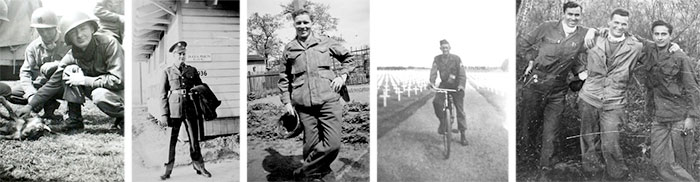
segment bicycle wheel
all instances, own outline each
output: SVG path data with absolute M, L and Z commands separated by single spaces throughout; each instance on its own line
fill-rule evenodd
M 449 159 L 450 152 L 451 138 L 451 133 L 450 128 L 452 117 L 451 109 L 449 109 L 445 111 L 446 117 L 444 118 L 448 120 L 444 122 L 443 121 L 444 129 L 443 140 L 445 149 L 443 154 L 444 154 L 445 159 Z

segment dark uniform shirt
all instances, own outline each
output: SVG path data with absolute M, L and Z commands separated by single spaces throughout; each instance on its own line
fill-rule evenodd
M 643 59 L 644 69 L 647 74 L 647 87 L 652 95 L 655 106 L 654 116 L 656 121 L 663 122 L 681 121 L 687 117 L 700 118 L 700 87 L 694 75 L 694 63 L 685 53 L 678 51 L 671 53 L 668 50 L 668 46 L 660 48 L 654 45 L 645 47 L 645 51 L 646 55 Z
M 281 62 L 285 66 L 285 70 L 280 73 L 280 78 L 278 86 L 282 92 L 281 99 L 283 104 L 291 103 L 294 105 L 301 105 L 305 106 L 320 105 L 324 103 L 338 100 L 340 96 L 331 86 L 332 80 L 338 76 L 348 74 L 354 70 L 356 66 L 349 51 L 336 41 L 326 36 L 319 36 L 312 33 L 305 42 L 301 42 L 295 39 L 288 43 L 285 48 Z M 336 74 L 333 70 L 333 57 L 341 63 L 341 67 Z
M 29 104 L 34 107 L 39 106 L 47 101 L 63 89 L 64 80 L 62 80 L 63 70 L 67 65 L 77 64 L 81 69 L 86 77 L 85 86 L 96 88 L 104 88 L 112 90 L 123 90 L 124 86 L 124 52 L 120 44 L 112 37 L 98 33 L 94 33 L 92 38 L 85 51 L 73 47 L 62 59 L 59 67 L 46 84 L 39 89 Z
M 174 118 L 180 118 L 183 116 L 185 107 L 184 106 L 188 91 L 197 85 L 202 85 L 203 83 L 196 68 L 182 63 L 178 66 L 172 65 L 168 67 L 164 70 L 164 74 L 162 82 L 163 89 L 160 90 L 160 94 L 162 114 Z
M 548 80 L 547 78 L 554 79 L 552 83 L 554 87 L 562 87 L 566 86 L 566 80 L 568 71 L 578 74 L 585 69 L 580 61 L 580 53 L 584 53 L 585 49 L 584 42 L 584 37 L 589 29 L 579 26 L 574 32 L 567 36 L 565 35 L 561 21 L 549 21 L 540 25 L 536 29 L 520 38 L 517 43 L 517 54 L 525 58 L 520 60 L 527 61 L 534 61 L 532 73 L 539 75 L 540 79 Z
M 440 54 L 434 58 L 433 65 L 431 69 L 430 76 L 430 83 L 434 84 L 438 75 L 438 70 L 441 81 L 439 88 L 454 89 L 461 88 L 465 88 L 466 84 L 466 74 L 464 69 L 462 65 L 461 59 L 456 55 L 452 54 Z

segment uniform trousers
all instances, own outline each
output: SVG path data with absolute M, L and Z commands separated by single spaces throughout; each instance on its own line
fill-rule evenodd
M 627 116 L 623 108 L 607 109 L 597 108 L 583 100 L 579 99 L 578 103 L 581 116 L 581 135 L 583 135 L 580 139 L 582 154 L 582 164 L 584 171 L 591 173 L 596 173 L 605 169 L 608 175 L 614 178 L 621 178 L 628 173 L 629 170 L 624 161 L 624 157 L 620 146 L 619 137 L 620 126 L 623 124 Z
M 651 155 L 652 161 L 660 175 L 665 181 L 695 181 L 692 175 L 694 172 L 693 164 L 696 160 L 696 156 L 693 151 L 694 147 L 694 133 L 691 131 L 683 131 L 684 121 L 675 121 L 673 122 L 653 122 L 651 130 Z
M 452 103 L 457 114 L 457 124 L 460 131 L 466 131 L 466 118 L 464 108 L 464 103 L 465 91 L 464 90 L 452 93 L 448 93 L 453 98 L 453 103 Z M 447 119 L 443 110 L 445 98 L 445 94 L 437 93 L 434 98 L 433 103 L 434 110 L 438 118 L 440 123 L 439 128 L 442 129 Z
M 189 140 L 189 148 L 191 160 L 195 162 L 203 162 L 199 142 L 200 131 L 200 127 L 199 122 L 203 122 L 194 110 L 194 106 L 190 100 L 186 100 L 183 104 L 185 106 L 185 113 L 182 115 L 186 118 L 171 118 L 170 124 L 169 124 L 172 128 L 169 146 L 168 163 L 166 164 L 174 164 L 176 152 L 176 146 L 178 139 L 180 131 L 181 126 L 184 122 L 187 133 Z
M 341 127 L 343 107 L 339 101 L 335 100 L 318 105 L 310 106 L 295 106 L 299 118 L 303 124 L 304 128 L 304 139 L 303 154 L 304 164 L 297 170 L 305 176 L 315 177 L 314 176 L 320 177 L 333 171 L 329 166 L 337 157 L 339 153 L 341 144 Z

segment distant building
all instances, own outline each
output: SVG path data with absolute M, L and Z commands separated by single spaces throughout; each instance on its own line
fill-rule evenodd
M 25 55 L 24 55 L 26 47 L 30 42 L 39 37 L 37 32 L 30 27 L 30 20 L 32 12 L 41 6 L 41 0 L 16 0 L 12 1 L 0 0 L 0 80 L 19 80 L 19 69 L 24 61 Z
M 247 65 L 248 75 L 261 74 L 266 72 L 267 71 L 266 69 L 265 58 L 259 55 L 248 55 L 247 58 Z

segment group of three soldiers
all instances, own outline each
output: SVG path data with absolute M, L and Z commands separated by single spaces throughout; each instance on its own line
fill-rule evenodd
M 535 120 L 542 119 L 543 127 L 539 164 L 544 180 L 557 162 L 554 154 L 557 149 L 554 144 L 559 132 L 568 88 L 578 92 L 578 108 L 581 120 L 581 156 L 583 170 L 592 176 L 605 176 L 615 179 L 623 179 L 628 176 L 629 170 L 624 161 L 624 156 L 619 143 L 620 127 L 628 118 L 625 107 L 628 103 L 627 92 L 636 72 L 645 77 L 642 81 L 647 91 L 647 102 L 653 103 L 653 112 L 651 133 L 650 137 L 652 162 L 663 179 L 675 181 L 694 181 L 693 166 L 695 155 L 692 151 L 694 122 L 700 117 L 700 88 L 694 71 L 696 64 L 674 43 L 670 42 L 673 31 L 673 26 L 661 20 L 653 22 L 651 28 L 653 40 L 648 41 L 628 33 L 630 13 L 622 9 L 615 9 L 610 15 L 607 28 L 599 30 L 585 28 L 578 24 L 582 15 L 582 6 L 573 2 L 566 2 L 563 7 L 563 18 L 559 21 L 546 22 L 518 40 L 518 54 L 529 62 L 525 72 L 523 87 L 520 91 L 517 117 L 519 136 L 524 136 L 524 146 L 518 146 L 519 153 L 525 151 L 529 142 L 529 128 Z M 567 84 L 569 72 L 585 82 L 577 87 Z
M 123 130 L 124 106 L 123 96 L 124 82 L 124 53 L 120 43 L 99 27 L 98 20 L 82 12 L 74 11 L 68 13 L 59 19 L 52 10 L 45 8 L 38 8 L 32 13 L 31 26 L 37 30 L 39 37 L 28 45 L 25 51 L 25 60 L 20 69 L 20 82 L 9 93 L 5 92 L 0 94 L 12 103 L 25 105 L 15 112 L 21 117 L 44 110 L 42 117 L 60 121 L 61 116 L 54 113 L 60 104 L 57 99 L 65 100 L 68 104 L 68 119 L 56 125 L 51 128 L 58 131 L 78 131 L 84 128 L 81 105 L 85 102 L 84 97 L 89 97 L 101 111 L 115 119 L 113 128 Z

